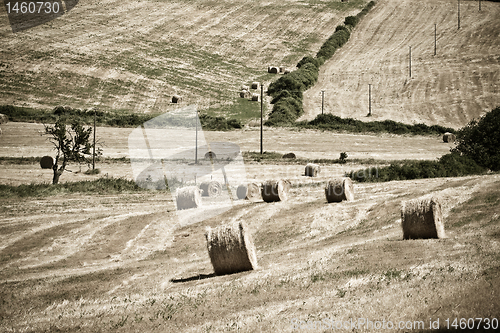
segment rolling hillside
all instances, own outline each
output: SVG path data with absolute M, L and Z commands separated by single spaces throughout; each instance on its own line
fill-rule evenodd
M 274 77 L 267 75 L 267 66 L 293 66 L 307 53 L 317 51 L 322 43 L 348 15 L 357 13 L 367 1 L 355 0 L 351 2 L 307 0 L 267 0 L 223 1 L 201 0 L 192 1 L 112 0 L 86 0 L 81 2 L 69 12 L 57 19 L 40 26 L 14 34 L 10 28 L 5 6 L 0 7 L 0 104 L 49 108 L 59 105 L 86 108 L 97 105 L 104 109 L 113 109 L 140 112 L 161 112 L 176 106 L 169 105 L 173 93 L 184 95 L 184 103 L 196 103 L 202 108 L 219 103 L 233 103 L 241 85 L 256 79 L 268 80 Z
M 317 84 L 305 93 L 304 102 L 305 115 L 301 119 L 312 119 L 321 112 L 321 90 L 325 91 L 325 112 L 344 117 L 350 117 L 368 121 L 388 119 L 409 123 L 420 122 L 460 128 L 473 118 L 500 105 L 500 24 L 500 3 L 483 1 L 481 12 L 477 1 L 461 1 L 461 26 L 458 30 L 457 1 L 453 0 L 379 0 L 377 4 L 355 29 L 348 43 L 322 66 Z M 368 110 L 369 84 L 372 84 L 372 117 L 367 119 Z M 437 55 L 434 56 L 434 24 L 437 24 Z M 409 50 L 412 46 L 412 77 L 409 79 Z

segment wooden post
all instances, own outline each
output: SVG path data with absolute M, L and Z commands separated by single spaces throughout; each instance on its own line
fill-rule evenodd
M 437 53 L 437 24 L 435 24 L 434 39 L 434 55 L 438 54 Z
M 96 136 L 96 111 L 94 108 L 94 113 L 93 130 L 93 156 L 92 160 L 93 170 L 95 170 L 95 154 Z
M 371 84 L 369 84 L 369 111 L 368 116 L 371 116 Z
M 321 93 L 322 91 L 322 116 L 324 112 L 324 92 L 326 91 L 322 90 Z
M 409 75 L 410 79 L 412 77 L 411 66 L 411 45 L 409 48 Z
M 263 152 L 263 83 L 261 83 L 261 114 L 260 131 L 260 153 L 262 156 Z
M 197 157 L 197 146 L 198 132 L 198 128 L 197 124 L 199 120 L 198 114 L 198 110 L 196 110 L 195 123 L 196 128 L 195 143 L 195 164 L 198 164 Z M 196 182 L 196 177 L 195 179 L 195 184 Z

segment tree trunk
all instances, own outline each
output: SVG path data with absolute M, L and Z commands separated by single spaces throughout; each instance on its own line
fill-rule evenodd
M 61 172 L 56 169 L 55 168 L 52 182 L 52 184 L 58 184 L 59 179 L 61 174 L 63 173 Z

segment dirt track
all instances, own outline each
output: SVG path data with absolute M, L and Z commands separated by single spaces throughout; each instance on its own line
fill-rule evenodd
M 457 31 L 457 1 L 441 0 L 412 1 L 408 0 L 381 0 L 355 29 L 348 43 L 322 66 L 318 83 L 304 94 L 304 108 L 306 113 L 302 119 L 312 119 L 321 112 L 321 90 L 325 90 L 325 112 L 368 121 L 389 119 L 406 123 L 417 123 L 436 124 L 457 128 L 499 105 L 500 53 L 500 4 L 486 1 L 482 3 L 482 12 L 478 11 L 478 1 L 461 1 L 461 28 Z M 367 119 L 369 90 L 368 84 L 372 84 L 372 117 Z M 437 55 L 434 57 L 434 24 L 437 24 Z M 409 79 L 409 50 L 412 46 L 412 77 Z

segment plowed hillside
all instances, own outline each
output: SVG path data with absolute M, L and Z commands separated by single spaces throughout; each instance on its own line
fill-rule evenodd
M 407 123 L 420 122 L 456 127 L 461 127 L 472 119 L 499 105 L 500 57 L 500 3 L 482 1 L 480 12 L 477 1 L 461 1 L 461 17 L 459 30 L 457 15 L 458 8 L 456 0 L 379 0 L 377 4 L 355 29 L 349 42 L 321 67 L 318 83 L 305 94 L 305 114 L 302 119 L 311 119 L 321 112 L 321 90 L 325 90 L 325 112 L 344 117 L 351 117 L 363 120 L 375 120 L 390 119 Z M 368 110 L 369 84 L 372 84 L 372 117 L 367 119 Z M 409 47 L 412 46 L 412 78 L 409 77 Z M 434 56 L 434 37 L 435 23 L 437 27 L 437 55 Z
M 51 108 L 61 104 L 81 108 L 99 105 L 104 109 L 120 109 L 138 112 L 157 112 L 169 110 L 171 97 L 174 93 L 182 94 L 185 103 L 196 103 L 203 107 L 220 101 L 232 103 L 240 86 L 258 78 L 267 79 L 267 66 L 292 66 L 307 53 L 316 52 L 321 44 L 348 15 L 357 13 L 367 1 L 355 0 L 346 4 L 339 1 L 295 0 L 270 0 L 219 1 L 205 0 L 185 1 L 119 0 L 85 0 L 59 18 L 34 28 L 16 33 L 11 32 L 5 6 L 0 7 L 0 104 L 9 104 Z

